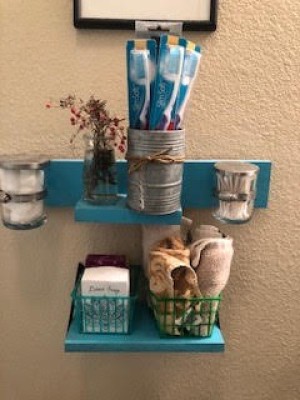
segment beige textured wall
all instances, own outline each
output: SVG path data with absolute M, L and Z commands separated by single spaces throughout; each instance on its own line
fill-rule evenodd
M 270 209 L 257 212 L 250 225 L 237 227 L 223 226 L 224 231 L 235 237 L 236 253 L 229 286 L 226 291 L 221 315 L 227 346 L 225 355 L 176 354 L 63 354 L 63 343 L 76 264 L 89 251 L 114 251 L 127 252 L 134 263 L 141 259 L 138 227 L 82 225 L 74 223 L 72 210 L 49 209 L 49 223 L 43 229 L 24 233 L 0 228 L 1 261 L 0 280 L 0 400 L 91 400 L 96 398 L 141 400 L 172 399 L 199 400 L 295 400 L 300 398 L 299 373 L 300 362 L 299 333 L 299 217 L 297 212 L 299 179 L 299 64 L 300 1 L 291 0 L 220 0 L 219 26 L 215 34 L 192 33 L 186 36 L 203 44 L 204 54 L 201 72 L 194 91 L 187 123 L 188 158 L 255 158 L 270 159 L 274 162 Z M 10 1 L 0 0 L 0 152 L 38 151 L 50 153 L 52 157 L 72 157 L 68 145 L 70 130 L 66 114 L 44 110 L 44 101 L 75 91 L 83 97 L 93 93 L 107 99 L 117 112 L 126 113 L 124 42 L 133 32 L 77 31 L 72 27 L 72 0 L 18 0 Z M 213 222 L 209 212 L 190 212 L 201 223 Z

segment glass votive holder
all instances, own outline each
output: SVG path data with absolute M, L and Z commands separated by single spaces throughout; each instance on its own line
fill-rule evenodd
M 46 221 L 46 216 L 44 213 L 44 204 L 43 200 L 46 195 L 44 180 L 44 172 L 43 168 L 49 163 L 49 160 L 41 156 L 36 157 L 24 155 L 18 155 L 16 156 L 0 156 L 0 201 L 2 204 L 2 220 L 4 225 L 8 228 L 19 230 L 24 230 L 36 228 L 43 225 Z
M 251 218 L 253 214 L 256 194 L 256 186 L 257 176 L 259 172 L 259 167 L 253 164 L 245 163 L 244 162 L 224 161 L 215 164 L 216 176 L 216 196 L 218 199 L 218 207 L 214 210 L 213 215 L 219 221 L 232 224 L 240 224 L 248 222 Z

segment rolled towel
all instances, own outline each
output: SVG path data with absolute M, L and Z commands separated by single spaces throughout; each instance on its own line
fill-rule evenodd
M 169 267 L 170 262 L 174 268 L 181 266 L 178 260 L 172 257 L 159 252 L 151 252 L 150 254 L 149 283 L 150 289 L 156 296 L 169 298 L 174 296 L 174 284 Z
M 156 250 L 162 251 L 169 250 L 177 250 L 181 251 L 186 249 L 185 245 L 181 238 L 178 236 L 170 236 L 172 237 L 167 237 L 162 240 L 157 242 L 153 245 L 153 249 Z
M 149 255 L 152 248 L 155 243 L 167 237 L 172 236 L 180 236 L 180 225 L 143 225 L 142 228 L 143 255 L 143 264 L 145 275 L 149 279 Z
M 185 265 L 190 265 L 190 249 L 186 248 L 181 238 L 179 237 L 174 236 L 172 237 L 168 237 L 154 244 L 153 249 L 151 250 L 159 251 L 177 258 L 182 261 Z
M 198 279 L 199 289 L 203 296 L 210 297 L 218 296 L 225 287 L 229 279 L 231 263 L 234 252 L 232 238 L 228 237 L 201 239 L 195 242 L 190 246 L 191 256 L 191 265 L 195 269 Z
M 204 297 L 217 297 L 224 290 L 229 278 L 231 264 L 234 252 L 233 245 L 233 241 L 230 237 L 223 235 L 225 237 L 214 237 L 201 239 L 196 241 L 190 246 L 191 254 L 191 264 L 195 269 L 197 276 L 200 291 Z M 212 329 L 214 324 L 219 304 L 219 300 L 203 300 L 201 307 L 201 316 L 202 320 L 199 332 L 200 336 L 208 336 L 212 333 Z
M 183 216 L 181 220 L 181 237 L 185 244 L 190 243 L 191 239 L 191 233 L 192 225 L 193 221 L 192 220 L 188 218 Z
M 196 228 L 192 234 L 193 240 L 194 241 L 195 241 L 207 238 L 223 237 L 224 236 L 217 227 L 210 225 L 200 225 L 200 226 Z
M 191 296 L 199 296 L 200 294 L 196 273 L 187 262 L 185 265 L 184 262 L 178 258 L 168 254 L 166 254 L 161 251 L 150 251 L 150 261 L 149 276 L 150 290 L 156 295 L 160 297 L 166 297 L 170 298 L 186 296 L 188 291 Z
M 143 264 L 145 276 L 149 278 L 149 272 L 148 274 L 149 264 L 149 254 L 155 244 L 160 241 L 168 237 L 180 237 L 185 242 L 190 229 L 192 222 L 190 219 L 183 217 L 182 216 L 181 225 L 142 225 L 142 230 L 143 252 Z
M 149 281 L 151 291 L 155 296 L 152 301 L 155 317 L 159 324 L 161 330 L 165 333 L 172 335 L 181 335 L 186 318 L 192 305 L 190 301 L 193 298 L 198 298 L 201 296 L 198 285 L 196 273 L 191 266 L 178 258 L 160 251 L 151 251 L 150 256 Z

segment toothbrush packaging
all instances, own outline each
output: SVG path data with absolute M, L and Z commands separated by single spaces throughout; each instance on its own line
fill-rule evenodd
M 201 47 L 190 41 L 188 41 L 184 44 L 186 44 L 185 54 L 183 67 L 178 94 L 176 100 L 175 106 L 173 108 L 171 122 L 169 129 L 182 129 L 182 124 L 185 110 L 198 72 L 200 63 L 201 55 Z
M 134 129 L 149 129 L 150 102 L 153 95 L 156 69 L 156 41 L 152 39 L 147 40 L 131 40 L 127 42 L 127 49 L 126 53 L 127 57 L 127 68 L 128 90 L 129 118 L 130 127 Z
M 185 48 L 186 40 L 175 36 L 166 35 L 162 35 L 160 41 L 158 63 L 155 82 L 154 95 L 151 99 L 150 130 L 167 130 L 171 121 L 172 112 L 177 98 L 180 85 L 181 76 L 184 62 Z
M 201 50 L 200 46 L 184 38 L 170 35 L 161 35 L 158 49 L 155 40 L 151 39 L 147 40 L 131 40 L 127 42 L 127 71 L 128 87 L 129 121 L 130 128 L 140 130 L 163 130 L 161 131 L 183 129 L 183 120 L 186 108 L 199 68 L 201 57 Z

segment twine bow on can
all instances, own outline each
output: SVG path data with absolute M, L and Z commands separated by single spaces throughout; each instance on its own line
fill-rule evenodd
M 167 153 L 172 149 L 167 149 L 163 151 L 161 151 L 151 155 L 138 157 L 139 156 L 130 156 L 126 155 L 126 160 L 131 161 L 128 172 L 130 174 L 137 171 L 138 170 L 145 165 L 150 162 L 155 162 L 163 164 L 183 163 L 185 159 L 184 155 L 179 155 L 173 156 Z
M 11 196 L 7 193 L 3 191 L 0 188 L 0 203 L 7 203 L 11 200 Z

